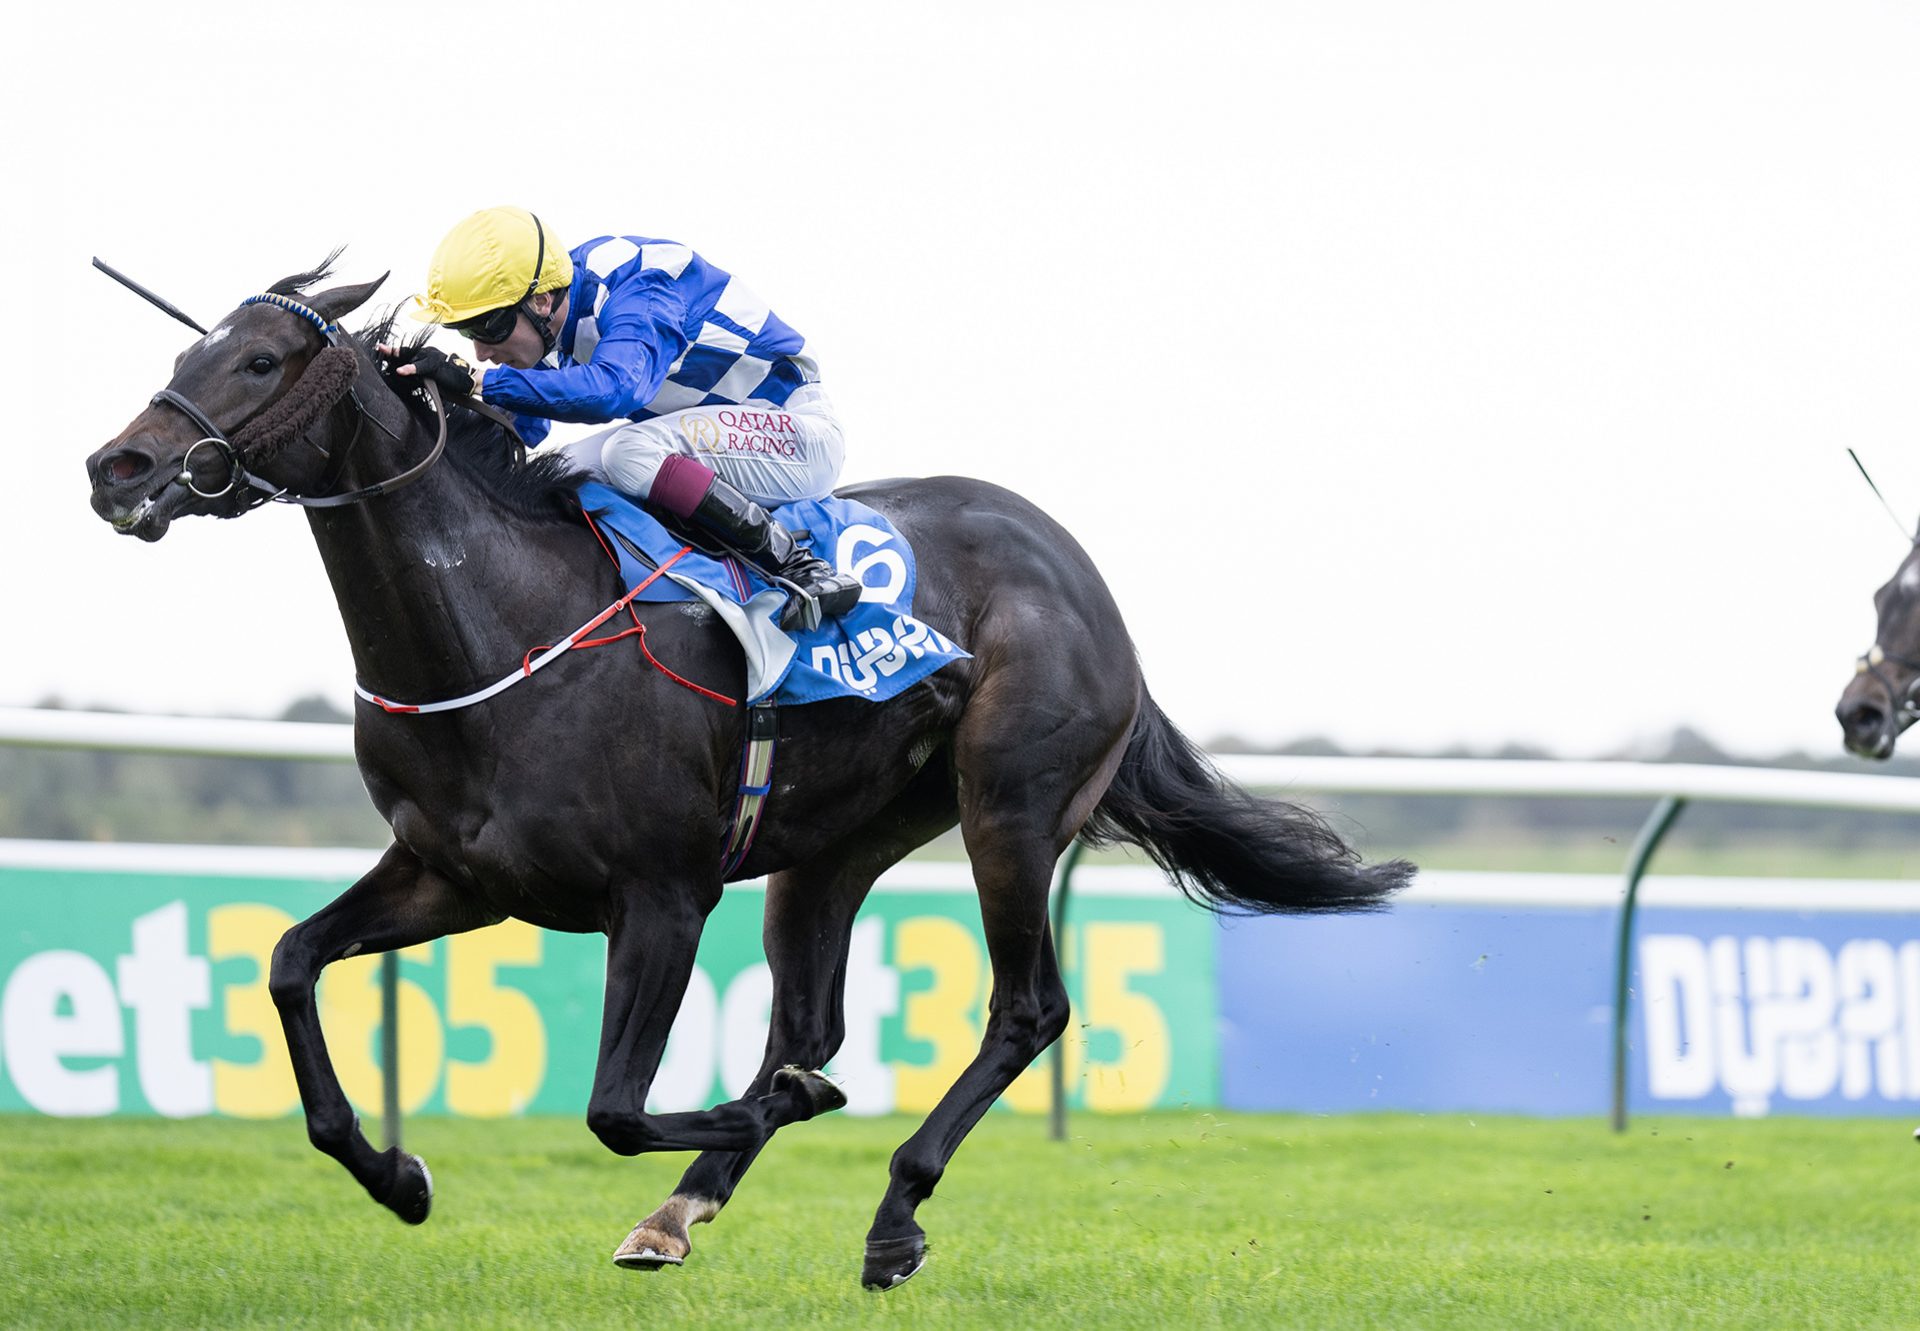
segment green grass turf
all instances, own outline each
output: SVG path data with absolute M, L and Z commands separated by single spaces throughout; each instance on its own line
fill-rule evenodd
M 407 1144 L 428 1156 L 439 1191 L 431 1220 L 408 1230 L 308 1146 L 299 1123 L 0 1120 L 0 1323 L 58 1327 L 152 1326 L 1089 1327 L 1851 1327 L 1920 1326 L 1920 1153 L 1900 1120 L 1644 1120 L 1619 1137 L 1597 1122 L 1387 1114 L 1332 1118 L 1186 1113 L 1075 1119 L 1070 1143 L 1047 1141 L 1043 1122 L 994 1114 L 971 1137 L 921 1216 L 934 1248 L 927 1267 L 907 1286 L 880 1296 L 857 1288 L 861 1240 L 907 1120 L 825 1119 L 781 1134 L 717 1224 L 696 1228 L 688 1266 L 648 1276 L 616 1270 L 607 1258 L 628 1227 L 669 1191 L 684 1157 L 618 1160 L 575 1121 L 415 1121 Z

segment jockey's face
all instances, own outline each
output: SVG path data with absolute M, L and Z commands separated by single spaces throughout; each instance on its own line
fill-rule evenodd
M 493 363 L 525 370 L 538 366 L 544 354 L 544 345 L 539 332 L 532 324 L 527 314 L 523 312 L 515 324 L 513 332 L 501 342 L 491 343 L 476 340 L 472 342 L 474 358 L 482 363 Z M 554 293 L 539 293 L 529 298 L 529 304 L 544 317 L 555 332 L 564 325 L 569 300 L 563 292 L 556 307 Z

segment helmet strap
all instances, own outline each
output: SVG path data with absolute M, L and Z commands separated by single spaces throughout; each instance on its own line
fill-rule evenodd
M 557 340 L 557 335 L 551 326 L 550 318 L 552 311 L 546 316 L 539 314 L 532 305 L 532 298 L 535 294 L 543 273 L 544 261 L 544 229 L 537 215 L 528 212 L 536 227 L 537 247 L 535 270 L 527 291 L 519 303 L 519 307 L 540 336 L 543 346 L 543 356 L 553 353 Z M 556 311 L 561 296 L 555 294 L 554 304 Z
M 543 357 L 553 352 L 559 337 L 550 325 L 553 312 L 557 311 L 560 293 L 555 292 L 554 308 L 545 315 L 540 314 L 534 306 L 531 294 L 520 303 L 519 309 L 541 338 L 543 346 Z

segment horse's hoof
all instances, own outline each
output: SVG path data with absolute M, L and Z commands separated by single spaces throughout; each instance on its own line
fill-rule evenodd
M 821 1072 L 802 1068 L 796 1065 L 788 1065 L 775 1071 L 771 1083 L 773 1090 L 798 1096 L 805 1108 L 801 1121 L 844 1107 L 848 1102 L 846 1094 Z
M 868 1240 L 861 1281 L 864 1288 L 883 1292 L 904 1283 L 921 1269 L 926 1259 L 926 1246 L 924 1234 L 917 1233 L 903 1238 L 884 1240 Z
M 690 1242 L 684 1233 L 677 1234 L 644 1220 L 635 1227 L 614 1253 L 612 1259 L 616 1266 L 629 1270 L 652 1271 L 663 1267 L 683 1265 L 690 1251 Z
M 430 1215 L 433 1193 L 432 1177 L 424 1161 L 417 1156 L 400 1151 L 398 1168 L 394 1184 L 384 1204 L 406 1223 L 416 1225 L 423 1223 Z

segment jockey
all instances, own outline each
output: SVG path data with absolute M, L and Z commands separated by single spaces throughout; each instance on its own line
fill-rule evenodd
M 552 420 L 613 425 L 564 447 L 570 458 L 616 488 L 710 532 L 766 573 L 802 591 L 782 618 L 843 615 L 858 602 L 862 584 L 815 556 L 767 512 L 782 503 L 825 496 L 844 461 L 844 437 L 801 336 L 740 282 L 681 244 L 633 236 L 600 237 L 568 252 L 527 209 L 495 207 L 472 214 L 447 233 L 435 253 L 414 316 L 468 337 L 484 370 L 432 347 L 420 347 L 396 369 L 513 412 L 529 445 L 546 438 Z

